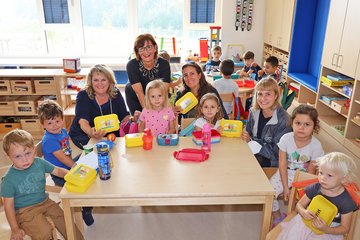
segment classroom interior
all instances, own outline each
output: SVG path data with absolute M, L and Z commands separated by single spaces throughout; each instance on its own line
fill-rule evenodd
M 281 80 L 286 82 L 297 95 L 289 109 L 289 113 L 300 104 L 310 104 L 318 109 L 321 130 L 316 136 L 321 142 L 325 152 L 337 151 L 345 153 L 355 160 L 358 167 L 356 175 L 360 176 L 360 34 L 357 24 L 357 11 L 360 7 L 360 1 L 353 0 L 256 0 L 252 7 L 251 30 L 236 28 L 236 1 L 215 0 L 218 14 L 214 25 L 221 25 L 219 43 L 223 50 L 223 58 L 232 58 L 234 51 L 241 54 L 251 49 L 255 54 L 255 61 L 261 65 L 268 56 L 277 56 L 282 67 Z M 262 218 L 262 206 L 240 205 L 223 206 L 157 207 L 99 207 L 94 210 L 96 224 L 90 227 L 84 227 L 85 239 L 258 239 Z M 74 115 L 76 91 L 65 89 L 69 78 L 85 77 L 90 66 L 97 63 L 106 63 L 116 72 L 122 94 L 127 79 L 125 67 L 132 49 L 131 42 L 127 55 L 111 56 L 75 55 L 80 57 L 82 70 L 78 73 L 69 74 L 63 73 L 63 59 L 69 56 L 49 56 L 35 57 L 21 54 L 11 55 L 5 38 L 0 37 L 1 48 L 0 57 L 0 86 L 10 87 L 8 80 L 13 82 L 19 80 L 30 79 L 35 92 L 18 95 L 9 93 L 0 93 L 0 119 L 11 117 L 18 117 L 21 122 L 13 124 L 12 128 L 21 127 L 31 132 L 37 141 L 41 140 L 42 131 L 36 116 L 36 103 L 42 97 L 51 95 L 56 98 L 64 109 L 66 126 L 69 127 Z M 185 40 L 177 42 L 178 49 L 169 51 L 178 52 L 173 57 L 177 63 L 171 63 L 172 72 L 179 71 L 191 53 L 199 53 L 199 46 L 191 48 L 179 45 Z M 19 98 L 26 97 L 29 102 L 34 104 L 30 113 L 8 113 L 9 103 Z M 0 142 L 0 168 L 10 164 L 2 149 L 2 139 Z M 328 76 L 340 76 L 346 79 L 347 84 L 329 81 Z M 360 239 L 360 216 L 358 216 L 354 239 Z M 0 123 L 0 140 L 8 130 L 4 127 L 5 123 Z M 213 37 L 207 25 L 204 37 Z M 331 104 L 326 97 L 337 98 Z M 7 224 L 5 218 L 1 218 L 1 225 Z M 50 194 L 55 200 L 60 197 L 56 194 Z M 185 0 L 184 5 L 190 4 L 191 0 Z M 67 1 L 77 4 L 80 0 Z M 135 38 L 138 32 L 134 32 L 131 39 Z M 0 239 L 8 239 L 3 237 L 0 232 Z M 189 15 L 185 7 L 185 16 Z M 344 89 L 342 85 L 350 86 Z M 283 210 L 287 207 L 282 204 Z M 78 153 L 82 152 L 75 148 Z

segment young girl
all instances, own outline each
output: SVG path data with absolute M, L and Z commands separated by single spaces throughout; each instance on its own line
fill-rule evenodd
M 279 169 L 270 180 L 271 183 L 275 190 L 275 198 L 273 205 L 273 224 L 274 226 L 281 222 L 285 217 L 285 215 L 280 213 L 279 207 L 279 203 L 276 199 L 283 192 L 285 202 L 289 200 L 289 188 L 294 179 L 295 171 L 298 169 L 315 174 L 316 169 L 314 164 L 316 159 L 324 154 L 321 144 L 313 135 L 314 132 L 318 134 L 319 128 L 319 123 L 317 109 L 305 104 L 297 106 L 292 113 L 291 120 L 293 132 L 285 133 L 281 138 L 278 144 L 279 150 Z
M 152 80 L 147 86 L 145 92 L 145 106 L 140 115 L 139 132 L 141 132 L 146 128 L 150 128 L 153 136 L 157 136 L 158 134 L 171 133 L 175 133 L 175 116 L 173 111 L 169 103 L 166 84 L 161 80 Z
M 278 156 L 279 150 L 277 144 L 282 136 L 286 133 L 292 131 L 288 120 L 288 116 L 286 112 L 282 107 L 279 100 L 280 94 L 278 85 L 275 79 L 271 78 L 266 78 L 256 84 L 253 105 L 250 111 L 248 122 L 241 135 L 242 139 L 248 143 L 261 166 L 262 167 L 278 167 Z
M 297 239 L 301 240 L 308 239 L 343 239 L 343 235 L 349 232 L 353 211 L 357 210 L 357 206 L 350 195 L 345 189 L 343 185 L 344 184 L 352 181 L 356 171 L 356 164 L 352 159 L 343 153 L 334 152 L 325 155 L 318 160 L 316 165 L 319 167 L 318 182 L 305 188 L 305 194 L 299 201 L 296 206 L 296 209 L 298 213 L 293 219 L 288 222 L 281 223 L 282 231 L 277 239 Z M 316 195 L 322 195 L 336 206 L 339 211 L 330 226 L 327 226 L 323 220 L 318 217 L 312 212 L 306 209 L 309 204 Z M 312 226 L 324 232 L 324 234 L 319 235 L 314 232 L 303 223 L 302 218 L 308 220 L 312 220 Z
M 220 101 L 216 94 L 212 93 L 208 93 L 204 95 L 203 95 L 201 99 L 200 100 L 199 109 L 198 107 L 199 115 L 198 113 L 199 119 L 198 117 L 194 124 L 196 132 L 197 131 L 202 129 L 205 123 L 209 123 L 212 127 L 212 128 L 217 130 L 217 131 L 221 132 L 221 128 L 219 122 L 219 120 L 223 118 L 223 117 L 220 105 Z

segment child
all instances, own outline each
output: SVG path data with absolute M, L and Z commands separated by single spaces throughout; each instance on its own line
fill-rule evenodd
M 33 137 L 27 132 L 23 130 L 15 129 L 6 134 L 3 139 L 3 149 L 7 156 L 13 163 L 6 173 L 2 178 L 1 195 L 4 199 L 4 207 L 6 216 L 11 229 L 11 239 L 23 239 L 25 235 L 29 235 L 32 239 L 51 239 L 52 233 L 52 227 L 50 223 L 45 217 L 50 217 L 58 230 L 66 238 L 66 231 L 63 211 L 58 204 L 48 198 L 45 192 L 45 174 L 50 173 L 59 177 L 64 177 L 68 170 L 57 167 L 39 158 L 35 157 L 35 147 Z
M 256 84 L 254 97 L 253 106 L 250 110 L 249 118 L 245 128 L 242 133 L 241 138 L 248 143 L 253 153 L 262 167 L 277 167 L 279 162 L 278 163 L 279 150 L 277 144 L 282 136 L 286 133 L 291 131 L 287 113 L 282 107 L 280 103 L 280 94 L 278 85 L 275 79 L 271 78 L 266 78 Z
M 245 64 L 244 68 L 237 72 L 240 76 L 240 78 L 245 77 L 249 77 L 252 75 L 250 74 L 255 74 L 254 80 L 258 80 L 258 71 L 262 70 L 261 69 L 261 68 L 258 64 L 254 62 L 254 53 L 250 51 L 247 51 L 243 56 L 243 57 Z
M 207 93 L 200 99 L 199 110 L 199 115 L 198 113 L 199 118 L 197 118 L 194 124 L 195 128 L 194 127 L 195 131 L 203 130 L 202 129 L 205 123 L 209 123 L 211 125 L 212 129 L 214 129 L 221 133 L 222 131 L 221 127 L 219 123 L 219 122 L 223 117 L 220 105 L 220 101 L 218 97 L 213 93 Z
M 38 108 L 38 116 L 41 124 L 45 130 L 44 135 L 42 139 L 42 149 L 45 160 L 51 163 L 56 166 L 64 168 L 69 170 L 75 163 L 71 156 L 72 151 L 70 146 L 68 133 L 64 127 L 63 114 L 62 109 L 58 103 L 52 100 L 46 100 L 40 104 Z M 82 214 L 84 219 L 85 223 L 89 226 L 93 224 L 94 220 L 91 213 L 91 208 L 83 208 Z M 56 186 L 64 186 L 65 182 L 63 178 L 55 176 L 51 174 L 51 176 Z M 77 160 L 78 156 L 74 159 Z
M 161 57 L 166 60 L 170 63 L 170 56 L 166 50 L 161 50 L 159 53 L 159 57 Z M 169 86 L 170 88 L 174 88 L 182 83 L 182 77 L 179 77 L 178 79 L 174 81 L 170 81 Z
M 301 240 L 306 239 L 343 239 L 343 235 L 348 233 L 353 213 L 358 207 L 344 187 L 343 184 L 348 183 L 354 179 L 351 178 L 355 177 L 356 165 L 352 159 L 343 153 L 334 152 L 325 155 L 318 160 L 316 165 L 319 167 L 318 182 L 305 188 L 305 194 L 299 201 L 296 206 L 296 209 L 298 213 L 291 221 L 287 222 L 281 223 L 282 231 L 277 239 L 297 239 Z M 334 204 L 339 211 L 330 226 L 325 225 L 324 221 L 318 217 L 312 212 L 306 209 L 309 204 L 316 195 L 321 195 Z M 311 225 L 325 233 L 321 235 L 315 233 L 303 223 L 302 218 L 309 220 L 313 220 Z
M 293 132 L 285 133 L 281 138 L 278 144 L 279 150 L 279 169 L 270 180 L 271 183 L 275 190 L 275 198 L 273 205 L 273 226 L 275 226 L 285 218 L 285 215 L 280 213 L 278 200 L 276 200 L 279 195 L 283 193 L 285 202 L 289 200 L 289 188 L 293 181 L 296 169 L 314 174 L 316 173 L 315 160 L 319 157 L 323 156 L 324 152 L 320 143 L 313 135 L 313 133 L 318 133 L 319 129 L 319 123 L 317 110 L 311 106 L 303 104 L 296 107 L 292 113 L 291 120 Z
M 239 89 L 237 85 L 231 78 L 231 76 L 234 71 L 234 63 L 232 60 L 228 59 L 223 61 L 222 61 L 220 65 L 220 73 L 222 74 L 223 78 L 215 81 L 213 85 L 219 93 L 219 94 L 230 93 L 234 93 L 235 97 L 238 97 L 239 93 Z M 223 102 L 224 107 L 228 115 L 232 112 L 232 102 Z
M 269 77 L 275 78 L 273 79 L 278 80 L 278 76 L 276 72 L 278 67 L 279 63 L 278 59 L 274 56 L 271 56 L 267 58 L 264 64 L 264 70 L 259 70 L 258 73 L 258 80 L 261 81 L 259 80 Z
M 211 51 L 212 58 L 210 59 L 212 60 L 208 60 L 204 67 L 204 72 L 205 70 L 209 71 L 211 70 L 216 72 L 219 67 L 221 62 L 220 58 L 222 54 L 222 50 L 220 46 L 215 46 Z M 208 68 L 210 69 L 207 69 Z
M 140 115 L 139 132 L 143 132 L 144 128 L 150 128 L 153 136 L 157 136 L 158 134 L 171 133 L 175 133 L 175 116 L 173 111 L 169 103 L 167 90 L 166 86 L 162 80 L 152 80 L 147 86 L 145 92 L 145 106 Z

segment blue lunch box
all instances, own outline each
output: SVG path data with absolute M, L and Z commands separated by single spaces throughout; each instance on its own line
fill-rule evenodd
M 172 146 L 177 145 L 179 141 L 179 137 L 178 134 L 159 134 L 157 137 L 157 141 L 158 145 L 163 146 Z

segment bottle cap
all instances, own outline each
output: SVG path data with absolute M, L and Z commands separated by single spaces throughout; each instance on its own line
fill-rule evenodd
M 144 130 L 144 134 L 149 135 L 151 135 L 151 129 L 149 128 L 145 128 Z

